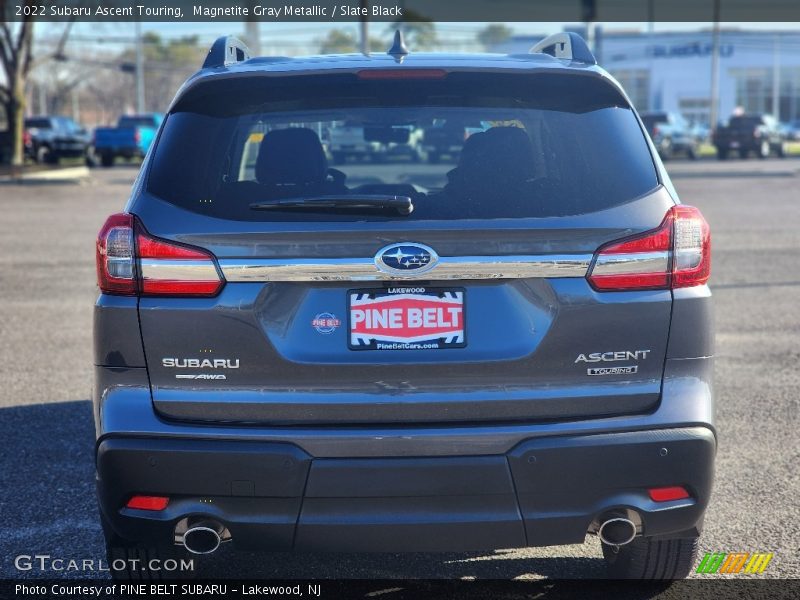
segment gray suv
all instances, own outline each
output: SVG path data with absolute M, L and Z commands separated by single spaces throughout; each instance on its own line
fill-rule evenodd
M 97 238 L 98 297 L 94 321 L 97 490 L 110 558 L 213 553 L 222 542 L 243 549 L 286 551 L 463 551 L 583 543 L 587 534 L 599 536 L 612 577 L 684 578 L 692 567 L 712 484 L 716 439 L 713 412 L 709 228 L 698 209 L 681 204 L 640 120 L 619 84 L 599 67 L 580 36 L 566 32 L 546 39 L 524 56 L 409 54 L 399 39 L 387 54 L 253 59 L 238 39 L 220 38 L 203 66 L 178 92 L 136 181 L 124 213 L 111 215 Z M 454 159 L 430 164 L 387 159 L 329 166 L 323 139 L 338 122 L 359 123 L 370 138 L 409 144 L 409 132 L 448 122 L 473 123 Z M 115 567 L 115 575 L 141 577 L 139 570 Z

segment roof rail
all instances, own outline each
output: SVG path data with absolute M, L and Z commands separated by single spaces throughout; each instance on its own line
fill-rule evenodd
M 248 47 L 240 40 L 234 36 L 223 36 L 216 39 L 211 47 L 203 64 L 203 69 L 207 68 L 224 67 L 244 61 L 248 60 L 251 56 Z
M 543 53 L 561 59 L 565 59 L 593 65 L 597 64 L 597 60 L 582 37 L 576 33 L 572 32 L 561 32 L 549 36 L 537 43 L 530 49 L 529 53 Z

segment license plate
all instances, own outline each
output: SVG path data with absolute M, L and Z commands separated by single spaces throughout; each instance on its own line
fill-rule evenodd
M 393 288 L 348 290 L 348 347 L 352 350 L 415 350 L 461 348 L 466 347 L 465 328 L 465 290 L 461 288 L 394 287 Z
M 737 148 L 740 146 L 739 142 L 733 141 L 734 142 L 730 142 L 730 147 L 733 148 Z

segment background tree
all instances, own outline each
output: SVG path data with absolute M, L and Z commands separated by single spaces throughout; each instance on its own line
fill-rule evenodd
M 391 34 L 398 28 L 402 30 L 406 44 L 411 52 L 430 50 L 434 49 L 438 41 L 434 22 L 416 11 L 410 10 L 405 10 L 402 18 L 391 24 L 387 29 L 387 33 Z
M 145 32 L 142 37 L 144 49 L 144 65 L 145 111 L 164 112 L 180 85 L 190 76 L 200 68 L 207 48 L 201 48 L 197 36 L 185 36 L 178 38 L 165 40 L 156 32 Z M 135 76 L 135 50 L 131 48 L 119 54 L 116 60 L 117 64 L 129 66 L 127 77 Z M 128 89 L 126 96 L 126 100 L 123 112 L 131 112 L 136 97 Z
M 502 43 L 510 39 L 513 33 L 512 29 L 504 24 L 498 23 L 492 23 L 480 30 L 477 34 L 478 41 L 488 50 L 494 46 Z
M 32 65 L 33 22 L 31 17 L 24 17 L 23 21 L 13 24 L 0 21 L 0 63 L 2 67 L 0 82 L 0 99 L 8 131 L 5 142 L 11 150 L 0 154 L 10 156 L 12 165 L 22 165 L 24 161 L 23 141 L 25 97 L 27 77 Z M 7 8 L 5 0 L 0 0 L 0 15 L 5 15 Z
M 320 54 L 342 54 L 360 52 L 360 46 L 358 38 L 351 32 L 338 29 L 333 29 L 328 32 L 327 37 L 318 40 Z M 370 36 L 369 41 L 369 50 L 372 52 L 379 52 L 388 48 L 390 46 L 379 39 Z

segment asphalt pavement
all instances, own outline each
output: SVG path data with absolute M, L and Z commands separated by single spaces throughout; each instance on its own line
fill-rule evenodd
M 0 441 L 0 577 L 39 577 L 54 574 L 15 570 L 14 557 L 23 554 L 48 554 L 54 557 L 97 560 L 104 558 L 93 490 L 93 426 L 90 402 L 92 379 L 91 326 L 95 295 L 94 238 L 107 215 L 123 208 L 137 169 L 127 165 L 95 171 L 83 183 L 0 184 Z M 712 227 L 713 247 L 712 288 L 715 296 L 717 341 L 716 388 L 720 440 L 716 484 L 701 543 L 701 551 L 762 551 L 776 555 L 762 577 L 800 577 L 800 451 L 798 390 L 800 386 L 800 160 L 671 162 L 668 166 L 683 201 L 700 207 Z M 597 578 L 605 575 L 599 544 L 591 537 L 582 545 L 462 554 L 338 555 L 235 554 L 227 547 L 207 562 L 207 575 L 295 578 Z

